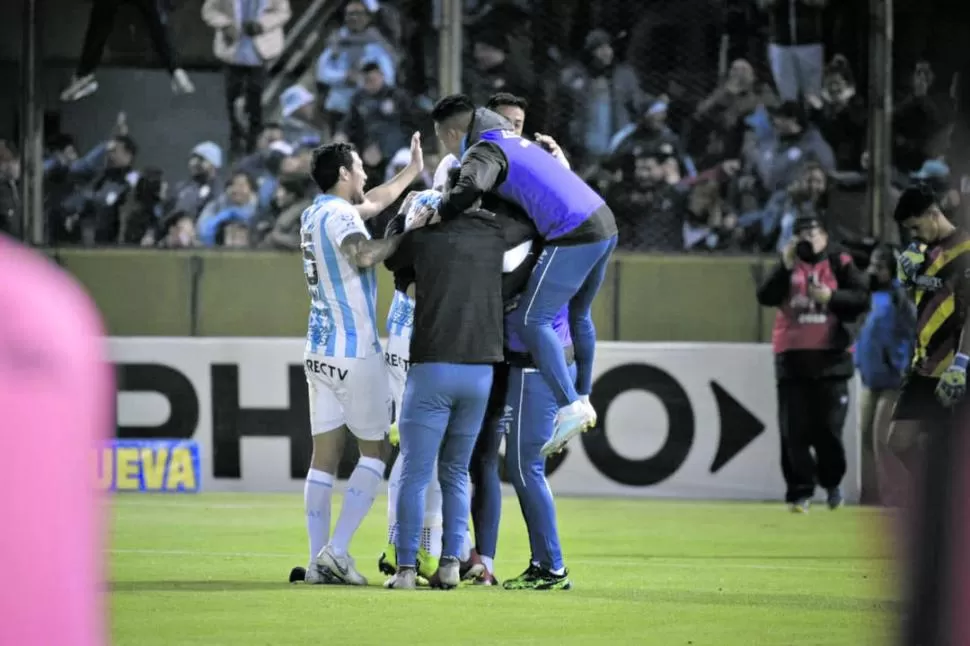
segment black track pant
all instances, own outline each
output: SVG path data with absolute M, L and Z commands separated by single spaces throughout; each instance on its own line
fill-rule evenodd
M 786 485 L 786 503 L 814 496 L 816 485 L 829 489 L 839 485 L 846 472 L 846 460 L 842 437 L 842 431 L 848 407 L 848 382 L 844 380 L 822 380 L 794 379 L 777 382 L 779 421 L 782 453 L 781 463 Z
M 119 7 L 125 3 L 135 6 L 144 17 L 153 46 L 170 74 L 178 67 L 176 58 L 168 12 L 161 0 L 94 0 L 85 36 L 81 55 L 76 73 L 79 78 L 92 73 L 100 63 L 104 48 L 111 33 Z

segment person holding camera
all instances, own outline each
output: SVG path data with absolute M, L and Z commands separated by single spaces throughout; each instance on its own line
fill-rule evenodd
M 784 247 L 779 262 L 758 290 L 757 297 L 761 306 L 777 308 L 772 338 L 776 370 L 782 470 L 786 485 L 786 501 L 793 512 L 806 513 L 818 485 L 826 490 L 828 507 L 836 509 L 844 503 L 840 484 L 847 468 L 841 432 L 848 407 L 848 382 L 855 372 L 850 351 L 852 336 L 848 326 L 867 310 L 869 305 L 868 280 L 854 264 L 850 254 L 831 241 L 821 221 L 813 214 L 805 214 L 794 220 L 792 240 Z

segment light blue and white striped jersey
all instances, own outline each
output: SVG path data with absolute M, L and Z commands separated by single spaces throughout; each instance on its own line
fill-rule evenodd
M 388 313 L 386 330 L 389 336 L 395 336 L 410 339 L 412 333 L 414 321 L 414 312 L 415 300 L 402 291 L 395 290 L 390 308 Z
M 381 351 L 376 310 L 377 292 L 377 280 L 374 268 L 362 269 L 351 263 L 340 250 L 340 246 L 349 235 L 358 233 L 370 238 L 362 219 L 354 206 L 339 197 L 325 194 L 317 197 L 301 216 L 301 244 L 304 271 L 311 302 L 305 352 L 331 357 L 365 358 Z

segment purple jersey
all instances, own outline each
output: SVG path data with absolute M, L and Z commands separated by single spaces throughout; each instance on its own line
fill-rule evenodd
M 503 130 L 487 130 L 479 138 L 499 147 L 507 158 L 507 176 L 495 189 L 499 195 L 522 208 L 534 223 L 540 235 L 546 240 L 555 240 L 574 230 L 605 204 L 604 200 L 579 177 L 539 146 L 511 132 Z
M 553 322 L 553 327 L 563 347 L 572 345 L 568 316 L 568 305 L 562 308 L 557 314 Z M 506 315 L 505 320 L 505 334 L 506 346 L 509 351 L 519 353 L 527 353 L 528 350 L 523 342 L 516 333 L 513 325 L 509 322 L 513 312 Z M 521 307 L 526 305 L 520 302 Z

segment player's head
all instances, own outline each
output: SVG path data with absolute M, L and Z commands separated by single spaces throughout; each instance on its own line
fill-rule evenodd
M 310 166 L 310 175 L 321 191 L 337 195 L 353 203 L 363 202 L 364 189 L 367 179 L 360 156 L 352 144 L 344 143 L 331 143 L 320 146 L 313 151 Z
M 491 96 L 486 104 L 486 108 L 500 114 L 512 123 L 514 132 L 518 135 L 522 135 L 528 102 L 524 98 L 505 92 L 500 92 Z
M 932 244 L 947 236 L 953 230 L 953 225 L 948 221 L 941 208 L 935 193 L 930 185 L 922 182 L 905 189 L 900 196 L 894 212 L 894 219 L 909 235 L 914 241 Z
M 448 152 L 459 158 L 462 153 L 463 143 L 467 135 L 474 115 L 475 107 L 473 101 L 465 94 L 453 94 L 440 99 L 432 109 L 431 116 L 435 124 L 435 132 L 442 144 Z

